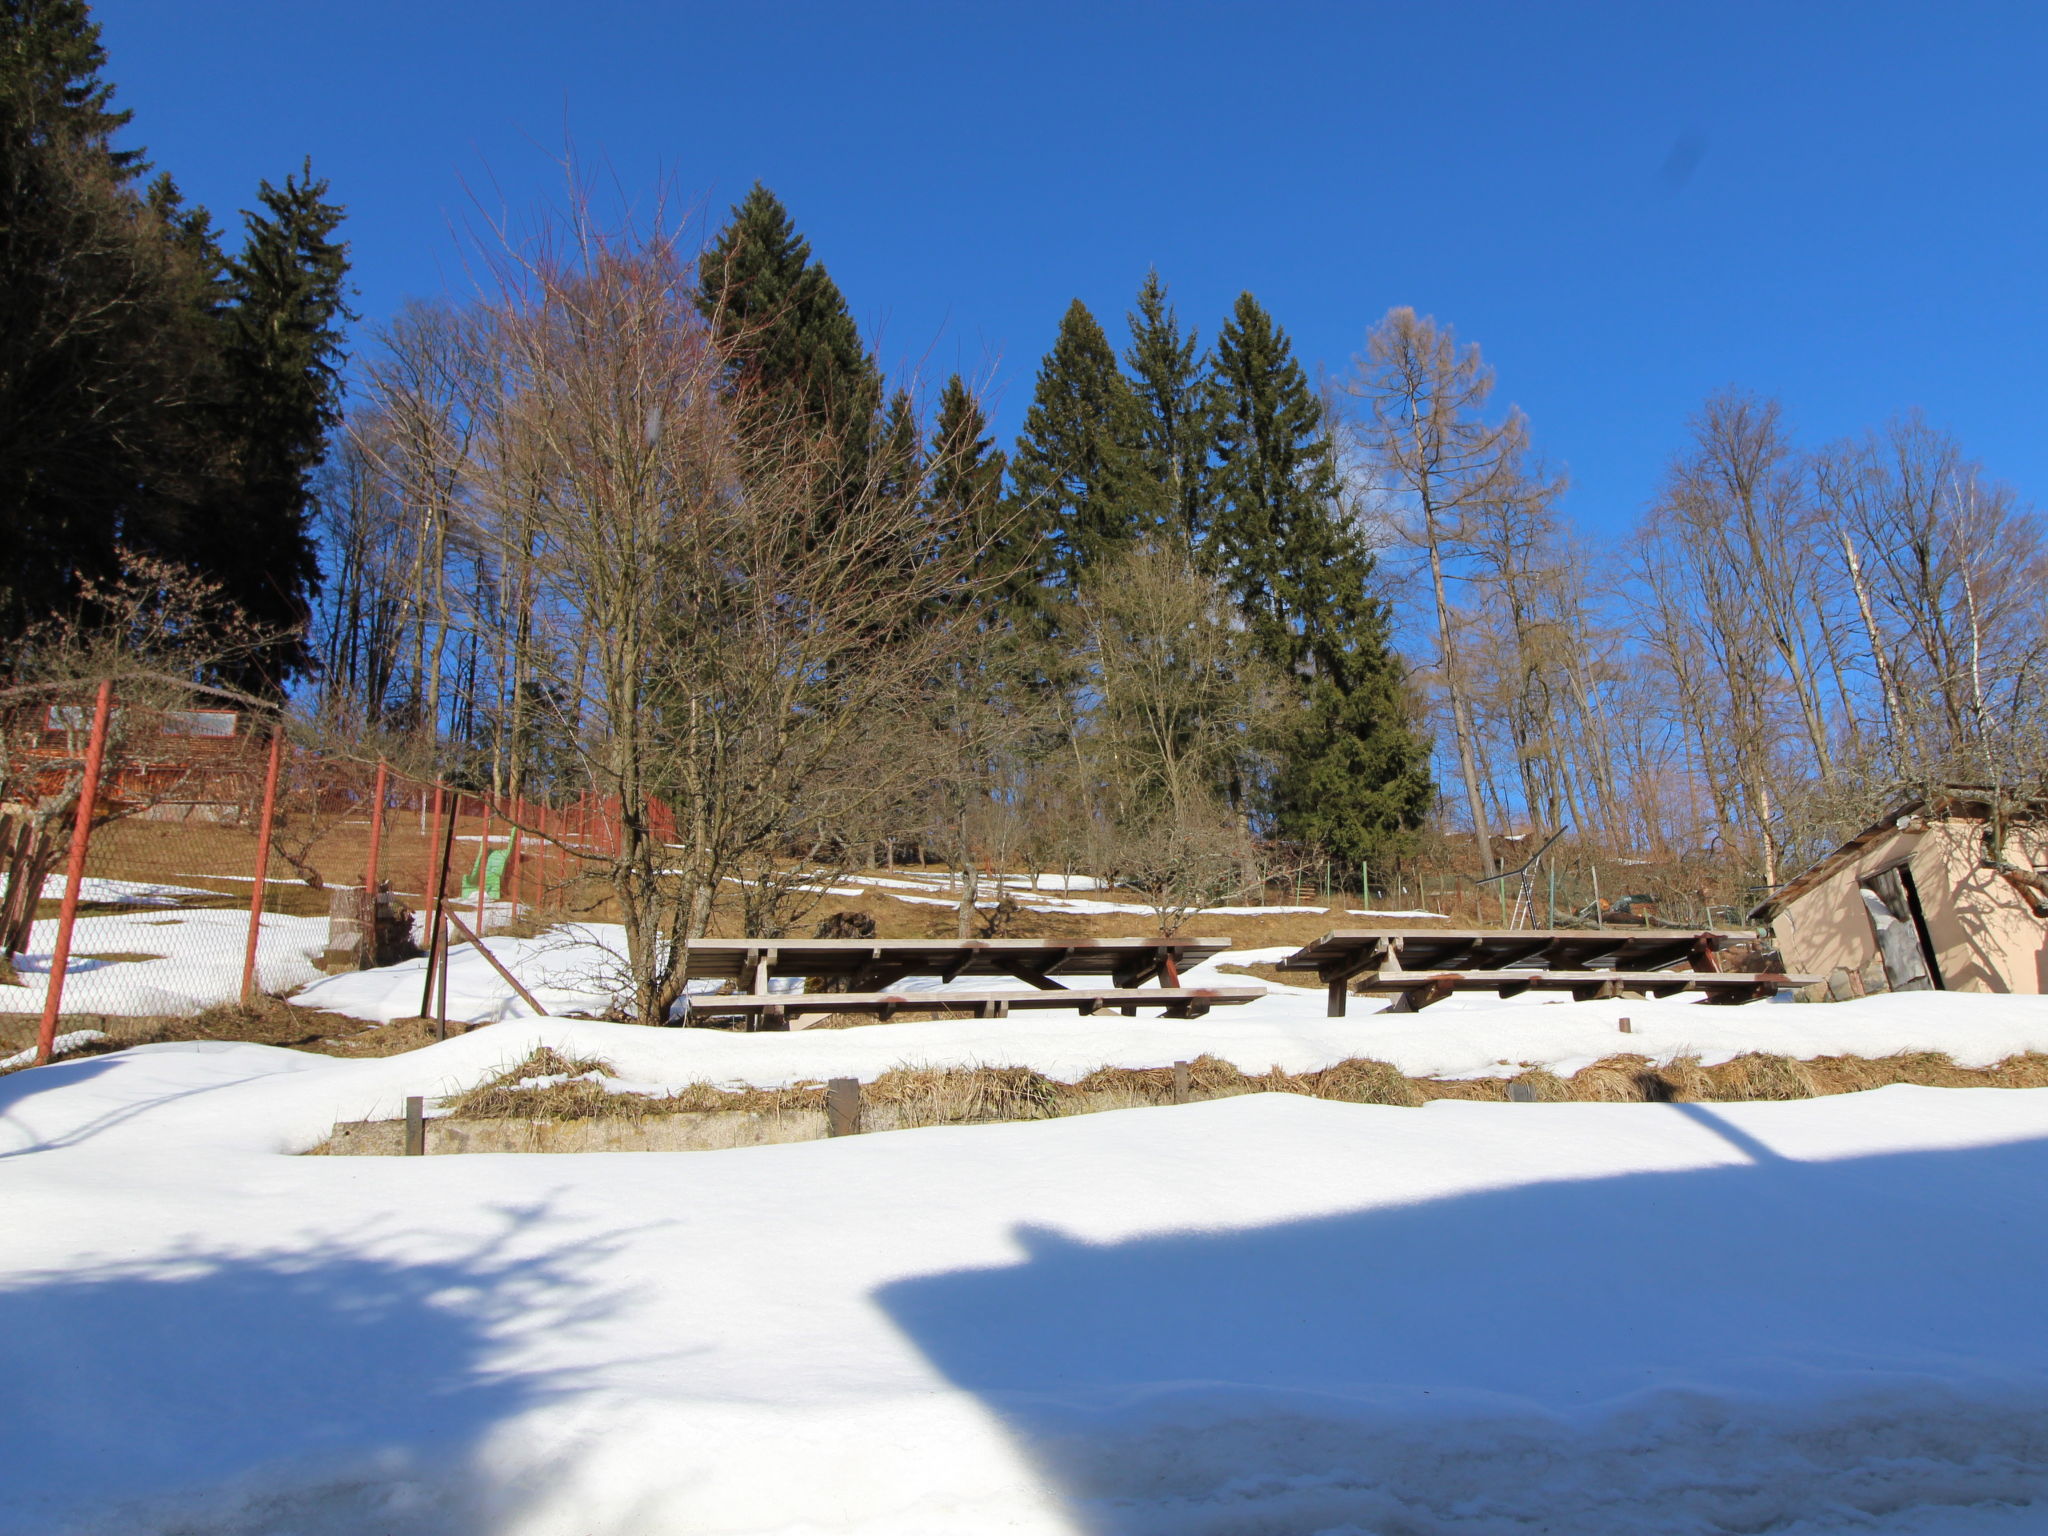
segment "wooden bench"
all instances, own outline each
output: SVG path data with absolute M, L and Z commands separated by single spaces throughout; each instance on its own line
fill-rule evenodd
M 1490 992 L 1505 998 L 1533 990 L 1570 992 L 1575 1002 L 1626 997 L 1668 997 L 1687 991 L 1704 991 L 1707 1004 L 1733 1005 L 1768 999 L 1784 988 L 1812 985 L 1817 977 L 1756 972 L 1523 970 L 1426 972 L 1428 971 L 1377 971 L 1353 979 L 1349 985 L 1361 994 L 1395 994 L 1396 1000 L 1386 1012 L 1415 1012 L 1458 992 Z
M 803 1026 L 791 1022 L 805 1017 L 847 1013 L 868 1013 L 885 1022 L 901 1011 L 982 1018 L 1006 1018 L 1012 1009 L 1072 1009 L 1089 1016 L 1113 1007 L 1132 1017 L 1142 1008 L 1157 1007 L 1169 1018 L 1184 1019 L 1202 1016 L 1212 1007 L 1242 1005 L 1267 994 L 1260 988 L 1112 988 L 1096 989 L 997 990 L 842 993 L 764 993 L 694 996 L 687 998 L 683 1024 L 719 1017 L 745 1017 L 753 1029 L 778 1030 Z

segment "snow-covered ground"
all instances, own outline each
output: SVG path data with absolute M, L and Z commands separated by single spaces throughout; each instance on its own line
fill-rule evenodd
M 1024 909 L 1041 912 L 1150 918 L 1153 909 L 1136 900 L 1119 901 L 1042 893 L 1102 888 L 1094 879 L 1049 874 L 986 877 L 976 889 L 977 904 L 988 905 L 1005 895 Z M 863 873 L 843 876 L 832 886 L 813 887 L 833 896 L 856 896 L 875 891 L 912 904 L 957 906 L 961 890 L 955 877 L 943 874 L 910 874 L 882 875 Z M 1275 916 L 1333 911 L 1328 905 L 1250 905 L 1201 908 L 1201 916 Z M 1440 918 L 1442 914 L 1424 910 L 1345 909 L 1349 915 L 1383 918 Z
M 62 998 L 63 1012 L 126 1016 L 181 1015 L 235 999 L 240 993 L 248 931 L 246 910 L 180 909 L 77 918 Z M 267 913 L 262 920 L 258 949 L 258 984 L 266 991 L 285 991 L 318 977 L 316 960 L 327 944 L 328 920 Z M 54 918 L 35 923 L 29 949 L 15 959 L 21 987 L 0 987 L 0 1012 L 39 1013 L 45 996 L 58 925 Z M 145 955 L 157 958 L 134 960 L 96 959 L 105 955 Z
M 8 1440 L 0 1519 L 5 1536 L 944 1536 L 1001 1531 L 1030 1536 L 1689 1536 L 1741 1532 L 2014 1536 L 2048 1529 L 2048 1320 L 2033 1295 L 2048 1256 L 2048 1092 L 1895 1088 L 1810 1102 L 1724 1106 L 1440 1103 L 1410 1111 L 1270 1095 L 1036 1123 L 924 1130 L 720 1153 L 291 1159 L 331 1121 L 474 1076 L 551 1031 L 567 1044 L 689 1040 L 682 1032 L 519 1021 L 396 1058 L 340 1061 L 245 1045 L 156 1046 L 24 1072 L 0 1082 L 0 1409 Z M 718 1041 L 772 1051 L 837 1049 L 852 1031 Z M 1727 1009 L 1734 1019 L 1856 1009 Z

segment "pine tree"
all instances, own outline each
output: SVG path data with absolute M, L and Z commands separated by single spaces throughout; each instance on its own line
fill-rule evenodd
M 848 484 L 856 483 L 865 470 L 881 402 L 882 380 L 839 289 L 774 194 L 757 182 L 732 212 L 730 220 L 701 261 L 697 304 L 738 363 L 735 388 L 759 413 L 776 420 L 793 417 L 811 431 L 827 433 L 837 445 Z
M 1211 430 L 1203 360 L 1193 331 L 1183 336 L 1156 269 L 1149 271 L 1138 294 L 1136 311 L 1127 316 L 1133 341 L 1125 355 L 1134 390 L 1144 411 L 1140 440 L 1147 473 L 1162 489 L 1169 512 L 1168 525 L 1190 551 L 1200 550 L 1209 530 Z
M 1371 550 L 1343 517 L 1335 452 L 1322 410 L 1285 334 L 1247 292 L 1218 336 L 1209 389 L 1217 456 L 1212 554 L 1263 654 L 1295 680 L 1300 705 L 1283 766 L 1271 791 L 1278 829 L 1348 860 L 1381 856 L 1419 822 L 1430 797 L 1425 748 L 1409 729 L 1399 664 L 1389 649 L 1385 608 L 1370 592 L 1375 569 Z
M 345 212 L 307 165 L 280 188 L 264 181 L 258 191 L 259 210 L 245 213 L 246 240 L 242 252 L 227 263 L 224 323 L 222 429 L 233 450 L 232 491 L 205 522 L 213 537 L 196 540 L 190 554 L 249 618 L 265 628 L 296 629 L 304 622 L 320 574 L 309 522 L 313 475 L 326 456 L 327 434 L 340 418 L 343 324 L 352 317 L 346 305 L 347 245 L 335 237 Z M 261 660 L 262 675 L 274 686 L 306 664 L 302 642 L 295 640 Z
M 1019 528 L 1043 540 L 1040 579 L 1050 587 L 1071 594 L 1085 570 L 1160 531 L 1164 509 L 1162 487 L 1147 472 L 1142 449 L 1143 411 L 1098 322 L 1078 298 L 1063 317 L 1055 344 L 1043 362 L 1010 467 Z

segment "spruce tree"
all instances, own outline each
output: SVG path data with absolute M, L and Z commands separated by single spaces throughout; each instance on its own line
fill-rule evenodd
M 235 447 L 229 504 L 216 507 L 190 553 L 246 615 L 266 628 L 295 629 L 303 623 L 320 573 L 309 521 L 313 474 L 324 460 L 328 433 L 340 418 L 344 322 L 353 318 L 346 305 L 347 246 L 336 237 L 345 209 L 329 200 L 328 182 L 313 176 L 309 162 L 280 188 L 265 181 L 258 190 L 259 210 L 244 213 L 246 237 L 242 252 L 227 263 L 222 363 L 224 435 Z M 263 678 L 274 686 L 306 664 L 302 644 L 294 640 L 259 660 Z
M 988 419 L 958 373 L 951 375 L 942 389 L 928 459 L 931 470 L 930 494 L 934 502 L 944 505 L 966 525 L 991 532 L 998 512 L 1006 459 L 988 434 Z
M 774 194 L 758 182 L 732 211 L 731 219 L 701 259 L 696 302 L 737 363 L 735 386 L 742 400 L 752 403 L 759 419 L 795 419 L 810 431 L 829 434 L 842 460 L 842 474 L 851 486 L 864 474 L 881 403 L 882 381 L 840 290 Z
M 875 465 L 877 488 L 880 494 L 891 499 L 917 496 L 924 469 L 919 427 L 913 403 L 908 391 L 898 390 L 892 397 L 882 419 L 876 436 Z
M 1156 269 L 1149 271 L 1138 294 L 1136 311 L 1127 316 L 1133 341 L 1124 355 L 1135 393 L 1144 411 L 1139 438 L 1147 473 L 1161 487 L 1168 513 L 1168 527 L 1190 551 L 1199 550 L 1207 536 L 1210 517 L 1210 471 L 1211 433 L 1203 358 L 1193 331 L 1183 335 Z
M 1278 830 L 1350 861 L 1383 855 L 1420 822 L 1430 794 L 1425 748 L 1409 728 L 1399 665 L 1389 648 L 1385 608 L 1371 593 L 1375 559 L 1343 514 L 1334 447 L 1320 406 L 1285 334 L 1247 292 L 1217 337 L 1210 389 L 1217 462 L 1213 556 L 1263 654 L 1295 680 L 1298 702 L 1284 764 L 1271 790 Z
M 928 495 L 933 517 L 953 526 L 960 536 L 982 551 L 978 564 L 989 582 L 980 600 L 997 625 L 1038 613 L 1036 550 L 1017 536 L 1002 496 L 1006 456 L 995 447 L 981 405 L 956 372 L 942 388 L 928 456 L 929 480 Z
M 1160 531 L 1164 509 L 1161 485 L 1148 474 L 1143 454 L 1143 410 L 1098 322 L 1078 298 L 1064 315 L 1053 347 L 1043 362 L 1010 466 L 1019 529 L 1042 540 L 1040 579 L 1051 588 L 1071 594 L 1085 570 Z

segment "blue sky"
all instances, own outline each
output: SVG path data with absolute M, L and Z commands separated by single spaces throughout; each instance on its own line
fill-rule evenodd
M 1410 303 L 1479 342 L 1546 453 L 1572 473 L 1571 514 L 1596 532 L 1632 521 L 1705 393 L 1730 382 L 1782 397 L 1800 434 L 1818 442 L 1919 406 L 2031 499 L 2048 494 L 2048 441 L 2040 427 L 2047 140 L 2039 107 L 2048 7 L 2016 4 L 735 4 L 506 0 L 100 0 L 110 75 L 154 159 L 225 220 L 308 153 L 347 205 L 365 330 L 403 300 L 463 283 L 452 232 L 480 201 L 528 209 L 559 193 L 564 140 L 644 202 L 661 186 L 715 218 L 758 176 L 782 195 L 892 366 L 990 379 L 999 425 L 1013 432 L 1060 313 L 1074 295 L 1116 324 L 1149 264 L 1206 337 L 1241 288 L 1275 312 L 1310 366 L 1341 371 L 1388 306 Z

